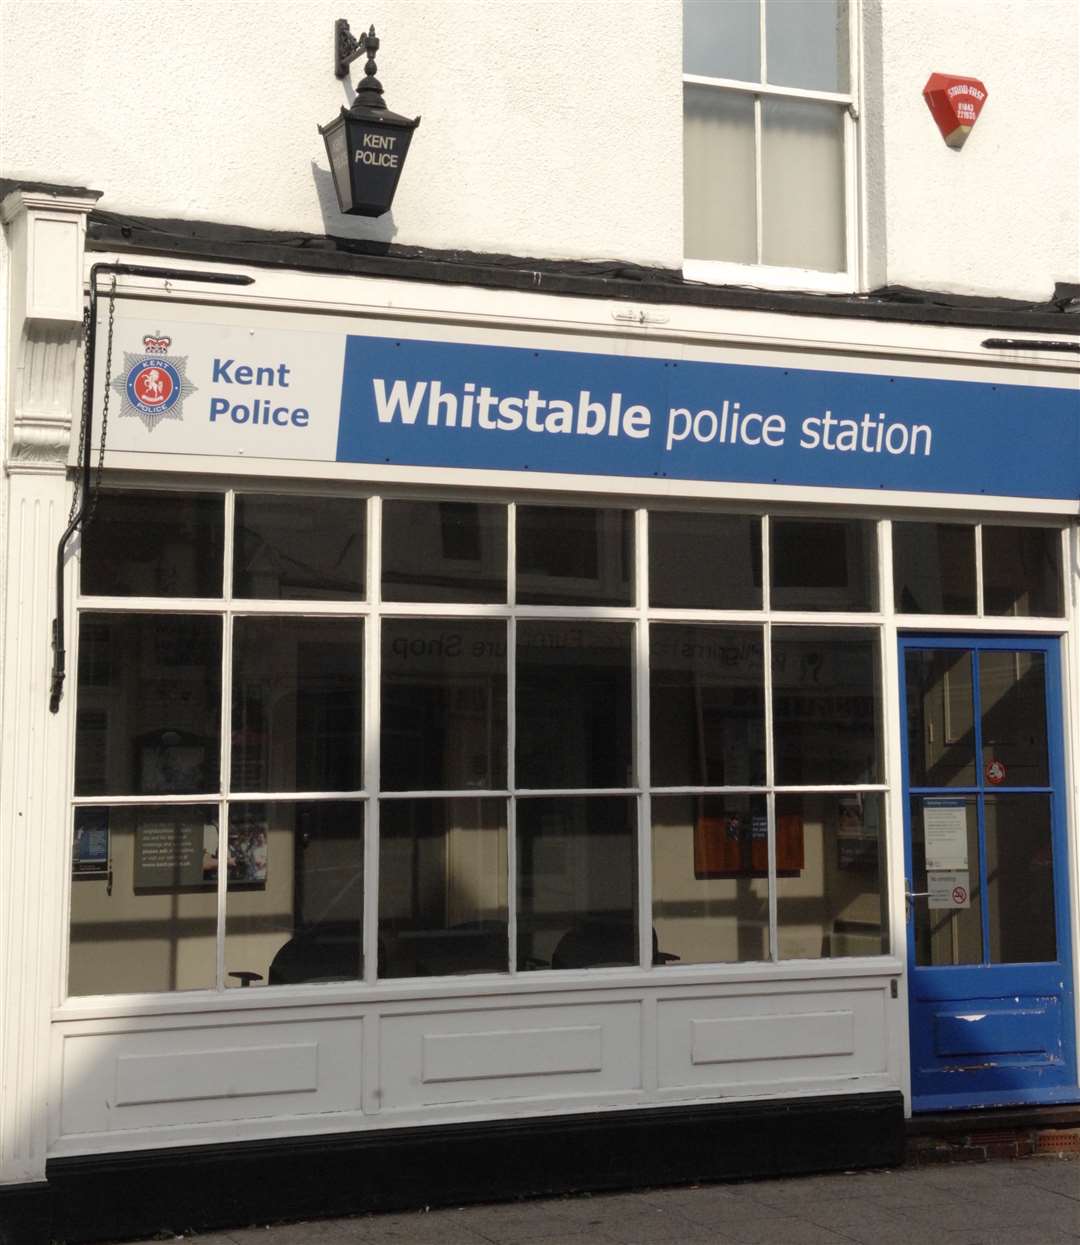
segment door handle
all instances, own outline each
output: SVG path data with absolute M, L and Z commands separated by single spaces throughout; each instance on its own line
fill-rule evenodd
M 910 891 L 910 880 L 905 878 L 905 918 L 907 922 L 911 922 L 912 912 L 912 900 L 916 898 L 924 898 L 929 896 L 929 891 L 919 892 Z

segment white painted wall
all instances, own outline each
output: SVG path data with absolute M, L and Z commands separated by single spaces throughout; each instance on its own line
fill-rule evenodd
M 338 213 L 317 122 L 327 123 L 350 96 L 331 74 L 332 22 L 345 11 L 338 0 L 233 0 L 160 0 L 149 17 L 133 0 L 5 0 L 0 86 L 2 174 L 103 189 L 103 209 L 132 214 L 200 219 L 442 248 L 679 266 L 682 252 L 681 4 L 676 0 L 371 0 L 349 15 L 355 33 L 373 21 L 384 44 L 378 63 L 391 108 L 422 118 L 392 215 L 377 221 L 349 220 Z M 930 288 L 1044 299 L 1056 280 L 1080 280 L 1077 60 L 1080 16 L 1075 0 L 974 0 L 960 12 L 952 0 L 863 0 L 865 71 L 867 285 L 889 281 Z M 984 113 L 962 152 L 945 148 L 920 93 L 932 70 L 982 77 L 990 91 Z

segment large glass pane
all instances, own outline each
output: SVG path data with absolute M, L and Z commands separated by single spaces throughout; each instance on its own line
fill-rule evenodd
M 654 786 L 756 786 L 765 784 L 764 675 L 762 628 L 654 624 L 650 628 L 651 781 Z
M 219 790 L 222 625 L 220 617 L 87 613 L 80 618 L 75 770 L 76 795 L 187 794 Z
M 976 785 L 973 680 L 972 654 L 970 650 L 943 649 L 907 650 L 905 657 L 909 776 L 912 787 L 968 787 Z
M 766 802 L 764 796 L 727 795 L 723 796 L 654 796 L 652 800 L 652 853 L 654 950 L 664 950 L 663 962 L 706 963 L 767 960 L 769 956 L 768 853 Z
M 835 273 L 846 268 L 845 184 L 843 142 L 843 106 L 810 100 L 766 96 L 762 101 L 763 132 L 762 175 L 763 227 L 763 263 Z
M 683 148 L 684 191 L 684 251 L 687 258 L 757 264 L 756 169 L 754 98 L 741 92 L 684 84 L 684 125 Z
M 848 91 L 848 0 L 767 0 L 766 11 L 767 82 L 777 85 L 840 93 Z
M 755 82 L 760 80 L 760 0 L 683 0 L 683 73 Z
M 84 594 L 169 597 L 220 597 L 223 589 L 224 502 L 223 495 L 167 491 L 101 491 L 83 534 L 81 552 L 81 589 Z
M 228 884 L 225 935 L 225 983 L 228 987 L 358 979 L 362 976 L 362 949 L 364 804 L 344 801 L 232 803 L 229 812 Z
M 382 509 L 382 596 L 387 601 L 478 602 L 505 602 L 507 598 L 507 508 L 503 505 L 470 502 L 385 500 Z
M 1045 657 L 1043 653 L 1019 650 L 985 650 L 979 653 L 979 681 L 982 716 L 982 764 L 984 780 L 992 786 L 1022 787 L 1049 785 L 1046 701 Z
M 1055 920 L 1054 865 L 1051 825 L 1051 796 L 1034 794 L 987 794 L 985 801 L 985 831 L 987 862 L 987 890 L 991 963 L 1053 962 L 1057 959 Z
M 771 567 L 771 604 L 774 609 L 794 609 L 848 611 L 869 611 L 877 608 L 876 524 L 867 520 L 822 520 L 775 518 L 770 523 Z
M 506 784 L 507 688 L 506 622 L 490 620 L 385 619 L 382 625 L 382 699 L 381 764 L 383 789 L 424 791 L 503 788 Z
M 517 506 L 517 601 L 522 604 L 627 605 L 633 603 L 633 512 L 618 509 Z
M 894 521 L 892 525 L 894 605 L 897 612 L 928 614 L 975 614 L 977 609 L 975 530 L 973 525 Z
M 755 516 L 653 511 L 649 513 L 649 603 L 658 608 L 758 609 L 762 607 L 761 563 L 761 519 Z
M 631 797 L 563 797 L 522 799 L 517 802 L 518 928 L 517 969 L 570 969 L 639 963 L 637 925 L 636 801 Z
M 233 734 L 231 790 L 238 791 L 354 791 L 363 787 L 362 722 L 363 620 L 302 617 L 250 617 L 236 619 L 233 636 Z
M 365 594 L 365 526 L 366 504 L 363 499 L 302 496 L 259 496 L 240 493 L 235 502 L 234 595 L 241 598 L 362 600 Z
M 68 988 L 71 995 L 130 993 L 214 988 L 216 975 L 218 813 L 216 805 L 196 805 L 79 807 L 75 811 L 72 864 L 71 929 Z
M 983 959 L 977 796 L 944 797 L 912 796 L 910 810 L 913 870 L 911 907 L 915 931 L 916 962 L 920 967 L 982 963 Z M 969 906 L 951 906 L 958 902 Z
M 546 620 L 519 622 L 517 629 L 516 746 L 516 785 L 520 788 L 551 788 L 625 787 L 633 784 L 632 745 L 632 628 L 631 624 Z
M 509 971 L 507 900 L 507 838 L 506 801 L 497 799 L 407 799 L 382 801 L 380 814 L 379 931 L 379 976 L 402 977 Z
M 882 713 L 878 632 L 860 629 L 782 627 L 773 630 L 773 703 L 776 782 L 780 785 L 876 784 L 882 781 Z
M 878 793 L 839 793 L 835 794 L 778 795 L 776 804 L 778 945 L 780 958 L 828 958 L 882 954 L 888 950 L 888 928 L 884 881 L 885 861 L 882 794 Z
M 984 525 L 982 532 L 984 609 L 989 615 L 1062 617 L 1063 613 L 1063 596 L 1061 558 L 1061 532 L 1057 529 Z

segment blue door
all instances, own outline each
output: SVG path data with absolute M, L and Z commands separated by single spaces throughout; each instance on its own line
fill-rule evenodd
M 1068 897 L 1065 794 L 1059 645 L 1056 638 L 904 636 L 901 645 L 905 786 L 905 849 L 913 1110 L 917 1111 L 1078 1100 Z

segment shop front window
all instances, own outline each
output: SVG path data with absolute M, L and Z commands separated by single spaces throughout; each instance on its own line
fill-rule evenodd
M 79 613 L 69 975 L 71 995 L 258 988 L 322 983 L 714 964 L 875 954 L 885 951 L 881 627 L 877 607 L 877 524 L 691 509 L 516 504 L 455 498 L 326 496 L 229 490 L 219 495 L 127 490 L 105 493 L 83 544 Z

